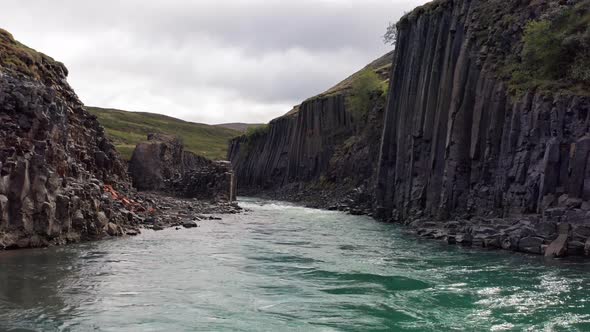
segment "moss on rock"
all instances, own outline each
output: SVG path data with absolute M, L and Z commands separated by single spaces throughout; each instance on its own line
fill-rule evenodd
M 45 83 L 57 82 L 66 78 L 68 73 L 66 67 L 61 63 L 44 54 L 26 46 L 15 40 L 13 36 L 7 31 L 0 29 L 0 71 L 15 76 L 24 77 Z

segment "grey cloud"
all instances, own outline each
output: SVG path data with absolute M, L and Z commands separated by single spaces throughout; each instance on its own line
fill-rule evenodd
M 196 1 L 182 0 L 140 1 L 19 0 L 3 4 L 0 22 L 20 40 L 64 62 L 70 70 L 70 83 L 86 103 L 132 110 L 157 112 L 201 122 L 267 121 L 288 111 L 291 106 L 328 88 L 388 50 L 379 39 L 387 23 L 395 20 L 404 12 L 426 1 L 423 0 L 302 0 L 298 1 L 260 0 L 226 0 Z

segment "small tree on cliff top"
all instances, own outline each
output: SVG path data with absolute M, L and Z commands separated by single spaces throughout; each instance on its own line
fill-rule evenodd
M 384 43 L 390 45 L 395 46 L 396 42 L 397 42 L 398 32 L 396 24 L 392 22 L 390 22 L 387 28 L 385 33 L 382 37 Z

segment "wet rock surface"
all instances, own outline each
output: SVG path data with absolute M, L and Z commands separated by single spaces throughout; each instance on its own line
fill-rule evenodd
M 452 245 L 459 245 L 477 248 L 498 249 L 556 257 L 589 255 L 586 245 L 588 240 L 580 241 L 575 229 L 584 229 L 588 226 L 549 221 L 533 216 L 522 216 L 497 219 L 474 218 L 467 220 L 434 221 L 426 219 L 419 219 L 407 223 L 411 232 L 421 237 L 444 241 Z M 547 228 L 558 229 L 560 233 L 554 232 L 547 232 Z

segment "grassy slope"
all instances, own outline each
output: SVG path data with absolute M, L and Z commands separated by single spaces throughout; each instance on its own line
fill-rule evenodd
M 64 76 L 67 76 L 67 70 L 63 64 L 54 60 L 50 57 L 26 46 L 15 40 L 11 34 L 5 30 L 0 29 L 0 72 L 6 73 L 15 76 L 24 77 L 46 83 L 58 82 L 62 80 Z
M 221 127 L 230 129 L 242 132 L 246 132 L 249 128 L 254 128 L 259 127 L 265 125 L 260 123 L 259 124 L 245 123 L 224 123 L 222 124 L 218 124 L 214 126 L 219 127 Z
M 337 84 L 326 91 L 320 94 L 310 98 L 307 100 L 340 94 L 347 94 L 351 89 L 354 83 L 361 74 L 368 70 L 372 70 L 385 82 L 389 81 L 389 76 L 393 59 L 393 51 L 391 51 L 370 63 L 362 69 Z M 300 105 L 296 105 L 296 106 L 283 116 L 288 116 L 298 113 Z
M 175 135 L 183 139 L 185 146 L 188 150 L 211 159 L 226 159 L 228 140 L 242 133 L 238 131 L 210 125 L 187 122 L 182 120 L 158 114 L 130 112 L 126 111 L 93 107 L 85 107 L 89 112 L 97 116 L 100 123 L 104 126 L 109 137 L 114 143 L 124 159 L 129 160 L 137 143 L 145 141 L 148 133 L 156 132 Z

